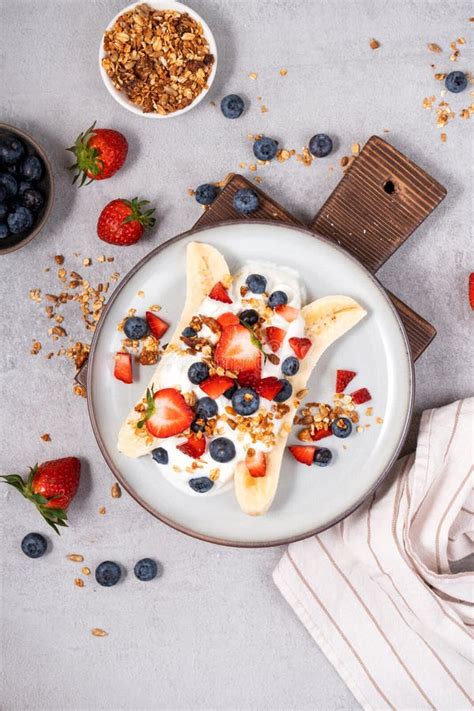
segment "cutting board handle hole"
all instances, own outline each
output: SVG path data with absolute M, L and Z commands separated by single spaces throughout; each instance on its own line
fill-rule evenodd
M 392 180 L 388 180 L 383 184 L 383 188 L 386 193 L 391 195 L 395 192 L 396 188 L 395 184 Z

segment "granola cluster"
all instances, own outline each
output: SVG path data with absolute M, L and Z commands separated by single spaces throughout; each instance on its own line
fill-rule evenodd
M 106 55 L 102 60 L 102 64 L 116 89 L 125 93 L 130 101 L 147 113 L 153 112 L 164 115 L 183 109 L 193 102 L 206 87 L 215 60 L 201 25 L 187 14 L 171 10 L 157 11 L 142 3 L 119 17 L 114 26 L 104 34 L 104 48 Z

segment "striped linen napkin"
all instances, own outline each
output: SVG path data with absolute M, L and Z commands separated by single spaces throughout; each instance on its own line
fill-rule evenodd
M 474 577 L 470 572 L 451 573 L 450 562 L 474 552 L 474 500 L 473 483 L 474 397 L 422 414 L 416 453 L 398 461 L 392 473 L 363 506 L 339 524 L 313 538 L 290 545 L 274 572 L 274 582 L 364 709 L 444 709 L 454 711 L 472 708 L 473 685 Z

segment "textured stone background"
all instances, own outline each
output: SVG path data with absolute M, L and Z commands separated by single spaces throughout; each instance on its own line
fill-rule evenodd
M 243 551 L 222 549 L 186 538 L 155 521 L 125 495 L 120 501 L 110 499 L 111 476 L 98 451 L 89 426 L 85 401 L 72 395 L 70 363 L 56 359 L 47 362 L 47 324 L 41 308 L 28 299 L 28 288 L 54 289 L 56 272 L 43 273 L 55 254 L 65 254 L 68 269 L 78 267 L 94 281 L 116 269 L 123 275 L 156 244 L 191 226 L 201 212 L 186 190 L 206 180 L 217 180 L 252 157 L 247 133 L 265 132 L 299 150 L 314 132 L 326 131 L 338 138 L 336 155 L 307 169 L 294 161 L 262 169 L 263 187 L 301 218 L 309 220 L 341 177 L 338 160 L 352 145 L 388 128 L 387 138 L 438 178 L 448 189 L 448 198 L 379 273 L 385 285 L 436 325 L 438 337 L 417 364 L 416 413 L 472 392 L 472 317 L 466 297 L 466 276 L 474 265 L 468 254 L 471 218 L 469 121 L 456 120 L 447 128 L 448 142 L 441 144 L 433 113 L 422 110 L 422 98 L 439 92 L 441 86 L 432 79 L 431 61 L 442 71 L 454 68 L 448 59 L 450 41 L 469 34 L 470 3 L 463 0 L 383 2 L 379 0 L 259 0 L 192 0 L 216 33 L 220 68 L 208 100 L 181 118 L 158 123 L 127 113 L 109 97 L 98 74 L 97 55 L 102 30 L 122 4 L 113 0 L 0 0 L 1 119 L 30 131 L 51 155 L 57 183 L 57 200 L 48 228 L 29 247 L 1 259 L 2 346 L 0 350 L 1 426 L 1 466 L 4 471 L 21 470 L 38 460 L 75 453 L 86 461 L 80 495 L 71 512 L 71 525 L 44 559 L 32 563 L 19 552 L 19 541 L 28 530 L 45 530 L 36 513 L 14 493 L 1 488 L 2 534 L 2 708 L 10 710 L 135 709 L 355 709 L 355 700 L 276 591 L 270 575 L 283 550 Z M 71 187 L 64 148 L 94 120 L 124 131 L 131 149 L 127 165 L 114 179 L 79 191 Z M 134 248 L 105 250 L 116 257 L 115 264 L 81 269 L 83 256 L 95 257 L 104 252 L 95 235 L 97 213 L 108 200 L 139 194 L 158 204 L 158 229 Z M 151 585 L 138 584 L 131 573 L 116 589 L 104 590 L 89 582 L 83 590 L 72 585 L 77 569 L 63 557 L 70 552 L 83 552 L 90 567 L 106 558 L 117 559 L 130 570 L 137 557 L 153 555 L 164 563 L 164 578 Z M 250 106 L 241 120 L 228 123 L 210 103 L 230 92 L 242 93 Z M 73 337 L 83 337 L 77 313 L 69 311 L 67 329 Z M 473 70 L 469 44 L 464 47 L 458 68 Z M 44 350 L 37 357 L 29 356 L 32 337 L 44 342 Z M 426 50 L 427 42 L 437 42 L 448 51 L 436 56 Z M 471 102 L 467 92 L 451 100 L 456 110 Z M 105 639 L 93 638 L 88 630 L 97 626 L 110 632 Z M 368 38 L 377 37 L 382 47 L 373 53 Z M 261 114 L 256 96 L 261 95 L 269 113 Z M 38 439 L 43 432 L 51 433 L 51 444 Z M 252 70 L 259 74 L 256 83 L 247 78 Z M 105 517 L 97 514 L 100 505 L 108 507 Z M 277 71 L 283 66 L 289 71 L 283 79 Z

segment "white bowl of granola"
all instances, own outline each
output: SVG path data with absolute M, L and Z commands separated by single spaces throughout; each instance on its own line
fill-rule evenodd
M 100 73 L 107 89 L 116 101 L 129 111 L 147 118 L 164 119 L 179 115 L 195 107 L 209 91 L 215 76 L 217 64 L 217 49 L 213 34 L 207 24 L 195 11 L 183 4 L 172 0 L 151 0 L 147 3 L 135 3 L 126 7 L 117 14 L 108 26 L 101 41 L 99 56 Z

